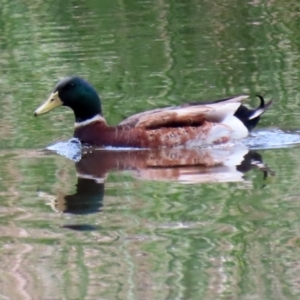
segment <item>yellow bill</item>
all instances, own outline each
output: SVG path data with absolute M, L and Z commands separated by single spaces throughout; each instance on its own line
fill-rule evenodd
M 43 104 L 35 110 L 34 114 L 35 116 L 43 114 L 48 112 L 54 109 L 55 107 L 62 106 L 63 104 L 61 100 L 58 95 L 58 92 L 54 92 L 56 93 L 52 93 L 45 103 Z

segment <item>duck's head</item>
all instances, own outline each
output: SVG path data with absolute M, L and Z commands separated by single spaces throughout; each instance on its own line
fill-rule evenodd
M 88 82 L 83 79 L 79 77 L 68 77 L 58 82 L 50 96 L 45 103 L 35 110 L 34 114 L 35 116 L 46 113 L 59 106 L 65 106 L 69 107 L 74 111 L 75 117 L 76 122 L 82 122 L 90 119 L 98 115 L 102 115 L 101 104 L 100 99 L 96 91 Z

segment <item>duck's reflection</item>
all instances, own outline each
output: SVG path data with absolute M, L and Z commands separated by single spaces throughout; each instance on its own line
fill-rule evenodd
M 56 210 L 66 213 L 79 214 L 88 214 L 97 212 L 101 209 L 104 196 L 104 183 L 99 183 L 94 180 L 86 178 L 82 178 L 78 177 L 78 180 L 76 186 L 76 193 L 69 195 L 60 195 L 57 200 L 56 206 Z
M 244 147 L 231 147 L 227 148 L 207 149 L 177 149 L 122 151 L 96 150 L 88 150 L 82 153 L 80 161 L 75 164 L 77 173 L 78 180 L 76 188 L 76 193 L 71 195 L 59 195 L 56 199 L 53 208 L 57 211 L 74 214 L 88 214 L 98 212 L 102 209 L 104 194 L 104 183 L 108 173 L 112 171 L 128 171 L 136 178 L 144 180 L 170 181 L 184 183 L 203 183 L 226 182 L 235 182 L 244 180 L 244 174 L 254 168 L 261 170 L 266 178 L 268 173 L 268 169 L 263 163 L 261 155 L 254 151 L 250 151 Z M 81 225 L 69 225 L 68 228 L 76 230 L 90 230 Z

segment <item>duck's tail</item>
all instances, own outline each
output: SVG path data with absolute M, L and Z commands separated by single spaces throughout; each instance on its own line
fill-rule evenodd
M 271 106 L 272 102 L 272 100 L 266 103 L 265 102 L 264 98 L 260 95 L 256 95 L 260 100 L 260 106 L 254 109 L 250 109 L 245 106 L 241 105 L 238 109 L 235 114 L 236 117 L 242 121 L 249 131 L 249 132 L 253 130 L 258 123 L 262 114 Z

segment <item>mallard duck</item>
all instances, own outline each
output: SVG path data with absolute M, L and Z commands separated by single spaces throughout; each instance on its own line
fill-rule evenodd
M 249 95 L 240 95 L 210 102 L 198 102 L 188 103 L 177 106 L 156 109 L 136 114 L 126 119 L 116 126 L 109 126 L 103 117 L 100 99 L 96 91 L 91 84 L 79 77 L 68 77 L 58 82 L 47 101 L 33 112 L 35 116 L 46 113 L 59 106 L 69 106 L 75 114 L 75 124 L 74 137 L 78 138 L 82 143 L 94 146 L 103 146 L 149 148 L 172 147 L 184 146 L 188 147 L 222 143 L 247 137 L 249 133 L 257 124 L 261 116 L 270 106 L 272 101 L 265 103 L 263 97 L 259 95 L 260 106 L 252 110 L 240 104 L 242 100 L 247 99 Z

